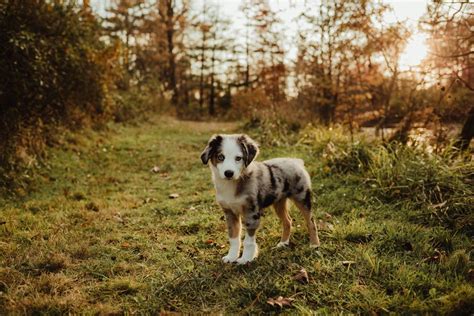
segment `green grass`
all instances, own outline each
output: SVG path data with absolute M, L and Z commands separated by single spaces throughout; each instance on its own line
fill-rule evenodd
M 472 165 L 448 166 L 434 157 L 418 160 L 426 169 L 420 169 L 412 153 L 394 155 L 362 140 L 354 151 L 341 130 L 325 131 L 309 128 L 294 136 L 293 142 L 277 142 L 270 146 L 263 139 L 261 159 L 279 156 L 296 156 L 304 159 L 312 177 L 317 217 L 322 228 L 320 232 L 321 246 L 319 250 L 310 249 L 302 218 L 292 209 L 294 224 L 291 248 L 273 249 L 279 240 L 280 226 L 272 210 L 268 209 L 258 234 L 260 257 L 248 266 L 222 264 L 220 259 L 227 251 L 226 226 L 221 211 L 215 202 L 209 169 L 201 164 L 199 155 L 212 133 L 238 130 L 236 124 L 182 122 L 171 119 L 154 119 L 138 126 L 113 125 L 108 132 L 85 132 L 64 137 L 61 147 L 48 151 L 48 163 L 33 173 L 30 191 L 21 191 L 13 198 L 1 200 L 0 222 L 0 311 L 13 314 L 118 313 L 200 312 L 233 314 L 278 312 L 279 308 L 266 303 L 267 299 L 280 296 L 294 298 L 293 306 L 283 308 L 287 313 L 434 313 L 469 314 L 474 311 L 472 248 L 472 215 L 466 205 L 472 202 L 472 187 L 464 182 Z M 301 284 L 292 278 L 303 267 L 309 273 L 309 283 Z M 431 180 L 429 187 L 419 183 L 428 176 Z M 405 161 L 411 168 L 392 165 Z M 150 171 L 155 165 L 161 170 L 157 173 Z M 173 192 L 180 195 L 175 199 L 168 198 Z M 448 185 L 437 189 L 434 182 Z M 259 138 L 255 130 L 250 130 L 251 135 Z M 412 190 L 425 190 L 421 195 Z

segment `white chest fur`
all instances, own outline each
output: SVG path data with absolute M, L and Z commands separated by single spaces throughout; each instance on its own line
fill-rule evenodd
M 216 193 L 216 197 L 217 201 L 223 208 L 232 210 L 236 214 L 241 213 L 246 201 L 245 196 L 235 196 L 237 183 L 236 181 L 231 181 L 227 180 L 219 179 L 215 176 L 214 182 Z

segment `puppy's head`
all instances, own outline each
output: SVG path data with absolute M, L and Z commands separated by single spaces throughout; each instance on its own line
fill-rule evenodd
M 236 180 L 241 176 L 243 171 L 255 158 L 258 154 L 258 145 L 248 136 L 244 134 L 232 135 L 213 135 L 201 155 L 201 159 L 204 164 L 208 164 L 209 160 L 211 161 L 211 168 L 215 174 L 219 176 L 221 179 Z

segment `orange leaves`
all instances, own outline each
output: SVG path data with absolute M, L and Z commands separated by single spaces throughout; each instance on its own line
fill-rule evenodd
M 272 306 L 278 306 L 279 308 L 288 307 L 292 306 L 292 302 L 295 300 L 292 298 L 288 298 L 280 296 L 279 296 L 275 298 L 269 298 L 266 303 Z
M 299 272 L 293 276 L 293 280 L 294 280 L 300 283 L 305 284 L 309 283 L 309 277 L 307 272 L 305 268 L 301 268 Z

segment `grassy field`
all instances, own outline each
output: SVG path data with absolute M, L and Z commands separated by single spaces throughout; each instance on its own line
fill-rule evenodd
M 239 125 L 229 123 L 183 122 L 172 119 L 153 119 L 147 123 L 135 126 L 113 125 L 106 133 L 88 131 L 63 137 L 61 147 L 49 150 L 47 164 L 31 174 L 32 187 L 28 191 L 20 190 L 14 198 L 0 200 L 0 314 L 61 314 L 70 313 L 103 314 L 176 312 L 191 313 L 265 313 L 269 312 L 302 313 L 397 313 L 472 314 L 474 310 L 474 276 L 472 258 L 472 162 L 447 166 L 435 159 L 421 159 L 419 154 L 408 151 L 391 152 L 381 148 L 366 152 L 363 141 L 348 150 L 344 133 L 336 130 L 323 132 L 310 128 L 291 138 L 294 142 L 277 141 L 257 128 L 248 132 L 262 142 L 260 159 L 278 156 L 303 157 L 313 180 L 315 210 L 320 228 L 321 248 L 310 249 L 303 221 L 292 207 L 294 226 L 291 246 L 285 249 L 273 249 L 279 240 L 280 228 L 277 217 L 268 208 L 258 235 L 260 255 L 256 261 L 246 266 L 223 264 L 220 259 L 227 251 L 226 225 L 221 211 L 215 202 L 209 169 L 201 164 L 199 155 L 211 133 L 238 131 Z M 266 300 L 280 296 L 291 299 L 291 306 L 271 306 Z M 300 282 L 293 277 L 303 268 L 308 272 L 309 282 Z

